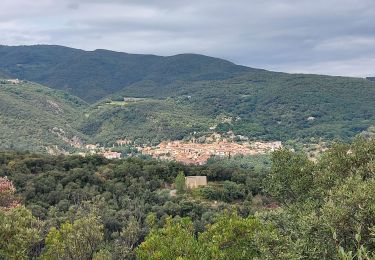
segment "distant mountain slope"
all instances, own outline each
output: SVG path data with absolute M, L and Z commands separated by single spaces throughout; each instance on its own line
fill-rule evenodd
M 36 84 L 28 82 L 21 82 L 17 84 L 11 84 L 4 80 L 0 80 L 0 149 L 29 150 L 33 151 L 46 152 L 46 147 L 53 147 L 57 145 L 60 148 L 70 149 L 70 145 L 62 138 L 70 139 L 74 136 L 80 137 L 82 135 L 70 125 L 80 116 L 82 110 L 88 105 L 85 102 L 71 95 Z
M 356 78 L 280 73 L 240 66 L 224 60 L 200 55 L 186 54 L 164 57 L 152 55 L 138 55 L 103 50 L 87 51 L 58 46 L 39 45 L 14 47 L 0 46 L 0 74 L 8 77 L 32 80 L 77 96 L 91 103 L 85 112 L 85 116 L 80 116 L 74 122 L 74 127 L 89 137 L 91 142 L 111 143 L 119 138 L 128 138 L 142 142 L 158 142 L 165 139 L 181 139 L 193 135 L 197 136 L 216 131 L 224 133 L 232 131 L 236 134 L 256 139 L 293 140 L 313 141 L 320 138 L 327 140 L 340 139 L 347 140 L 366 129 L 375 123 L 375 81 Z M 126 102 L 122 104 L 124 97 L 147 98 L 136 102 Z
M 251 70 L 252 69 L 236 65 L 227 61 L 201 55 L 187 54 L 165 57 L 150 55 L 141 55 L 116 52 L 104 50 L 86 51 L 59 46 L 38 45 L 34 46 L 0 46 L 0 72 L 13 78 L 20 78 L 40 83 L 50 87 L 62 90 L 77 96 L 89 102 L 94 102 L 119 91 L 132 84 L 140 81 L 149 80 L 158 85 L 164 85 L 177 80 L 189 80 L 187 81 L 222 79 L 228 78 L 239 73 Z
M 163 140 L 173 139 L 171 140 L 182 139 L 190 135 L 195 132 L 200 136 L 209 131 L 209 127 L 215 124 L 216 120 L 207 115 L 201 114 L 193 105 L 174 99 L 146 99 L 134 102 L 114 102 L 108 103 L 104 101 L 92 106 L 86 111 L 85 115 L 79 123 L 79 129 L 86 135 L 91 137 L 91 142 L 98 142 L 111 145 L 118 139 L 125 138 L 133 140 L 138 144 L 151 143 L 156 144 Z
M 113 98 L 119 100 L 123 97 L 145 97 L 147 101 L 137 102 L 130 102 L 124 106 L 103 105 L 91 111 L 91 115 L 83 121 L 83 132 L 98 137 L 103 141 L 120 137 L 126 137 L 132 139 L 160 140 L 168 138 L 178 139 L 195 132 L 202 133 L 216 131 L 224 133 L 231 130 L 237 135 L 242 135 L 250 138 L 272 140 L 303 140 L 307 142 L 320 139 L 328 140 L 339 139 L 348 140 L 375 123 L 375 82 L 356 78 L 322 76 L 316 75 L 302 75 L 270 72 L 264 71 L 255 71 L 231 79 L 211 81 L 199 81 L 190 83 L 180 82 L 163 86 L 163 91 L 152 83 L 132 85 Z M 209 128 L 216 125 L 214 131 Z

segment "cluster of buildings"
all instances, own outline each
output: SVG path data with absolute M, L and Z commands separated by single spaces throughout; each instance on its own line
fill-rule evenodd
M 239 155 L 249 155 L 264 154 L 282 147 L 282 143 L 278 141 L 274 142 L 256 142 L 248 143 L 250 142 L 242 143 L 230 142 L 224 139 L 213 143 L 205 143 L 187 142 L 179 141 L 163 142 L 155 147 L 142 147 L 138 148 L 142 154 L 150 155 L 154 158 L 170 160 L 175 160 L 187 164 L 191 164 L 202 165 L 206 163 L 209 158 L 213 156 L 228 157 Z
M 121 153 L 117 152 L 110 151 L 106 151 L 100 154 L 102 155 L 102 156 L 108 159 L 120 159 L 121 157 Z
M 133 142 L 131 140 L 125 139 L 120 139 L 116 141 L 116 143 L 117 145 L 123 147 L 121 146 L 127 145 L 131 145 Z
M 272 152 L 281 148 L 282 148 L 282 144 L 281 141 L 266 142 L 256 141 L 257 142 L 253 142 L 249 143 L 249 146 L 253 153 L 251 154 L 264 154 L 270 152 Z
M 22 81 L 18 79 L 0 79 L 0 84 L 7 84 L 16 85 L 21 83 Z
M 254 142 L 244 141 L 239 143 L 235 142 L 235 138 L 234 134 L 228 132 L 229 138 L 224 138 L 219 134 L 215 133 L 210 136 L 202 137 L 188 141 L 165 141 L 156 146 L 149 146 L 137 147 L 138 151 L 143 154 L 152 156 L 153 158 L 167 160 L 173 160 L 188 164 L 202 165 L 206 163 L 208 159 L 215 156 L 220 157 L 230 157 L 238 155 L 251 155 L 264 154 L 273 151 L 282 147 L 281 141 L 267 142 L 258 141 Z M 98 154 L 108 159 L 121 159 L 122 153 L 114 151 L 114 149 L 103 147 L 98 144 L 84 144 L 80 138 L 75 136 L 70 139 L 66 136 L 64 130 L 55 127 L 49 131 L 51 131 L 73 147 L 83 150 L 77 154 L 84 156 L 91 154 Z M 117 147 L 120 148 L 130 146 L 134 147 L 134 143 L 130 140 L 126 139 L 119 139 L 113 144 L 113 148 Z
M 79 154 L 84 156 L 88 153 L 89 154 L 98 154 L 108 159 L 120 159 L 122 154 L 120 152 L 110 151 L 112 150 L 107 150 L 103 147 L 99 147 L 101 146 L 98 144 L 88 144 L 84 146 L 87 151 L 88 152 Z
M 10 84 L 19 84 L 22 82 L 18 79 L 7 79 L 6 82 Z

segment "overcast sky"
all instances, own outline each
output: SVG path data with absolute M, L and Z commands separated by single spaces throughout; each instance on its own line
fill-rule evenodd
M 163 55 L 172 55 L 180 53 L 198 53 L 227 59 L 238 64 L 278 71 L 329 74 L 334 75 L 364 76 L 375 75 L 375 0 L 195 0 L 161 0 L 157 1 L 136 0 L 0 0 L 0 44 L 9 45 L 56 44 L 88 50 L 107 49 L 135 53 L 147 53 Z

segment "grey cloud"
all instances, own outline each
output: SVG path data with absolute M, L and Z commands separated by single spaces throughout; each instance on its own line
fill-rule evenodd
M 366 76 L 375 73 L 375 2 L 368 0 L 248 0 L 208 0 L 204 1 L 194 0 L 161 0 L 157 1 L 145 0 L 70 0 L 55 1 L 51 0 L 34 1 L 22 0 L 3 0 L 0 4 L 0 40 L 2 44 L 34 44 L 38 43 L 57 44 L 86 49 L 102 48 L 137 53 L 151 53 L 163 55 L 192 52 L 205 54 L 229 59 L 234 62 L 246 65 L 281 71 L 359 76 Z
M 70 2 L 72 3 L 69 3 L 66 5 L 68 9 L 74 10 L 78 10 L 80 6 L 79 3 L 74 2 Z

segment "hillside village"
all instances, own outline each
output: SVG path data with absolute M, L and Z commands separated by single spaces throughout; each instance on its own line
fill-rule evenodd
M 262 142 L 258 141 L 254 142 L 248 142 L 238 143 L 225 139 L 220 140 L 209 143 L 198 143 L 194 140 L 188 142 L 180 141 L 175 141 L 163 142 L 156 146 L 152 147 L 138 147 L 142 154 L 149 155 L 156 159 L 171 160 L 175 160 L 187 164 L 204 165 L 208 159 L 214 156 L 223 157 L 229 157 L 239 155 L 249 155 L 266 154 L 282 147 L 282 143 L 280 141 L 268 142 Z
M 237 141 L 233 138 L 227 138 L 215 133 L 210 136 L 203 137 L 186 141 L 177 140 L 173 141 L 164 141 L 155 146 L 144 145 L 136 146 L 130 139 L 119 139 L 110 147 L 101 146 L 100 144 L 84 144 L 82 140 L 76 136 L 72 138 L 67 138 L 63 129 L 54 128 L 50 130 L 65 142 L 78 151 L 77 154 L 81 156 L 94 155 L 94 154 L 101 155 L 108 159 L 119 159 L 125 157 L 133 156 L 137 153 L 150 156 L 155 159 L 168 160 L 174 160 L 186 164 L 203 165 L 212 157 L 230 157 L 238 155 L 256 155 L 267 154 L 283 147 L 282 141 L 272 141 L 268 142 L 262 141 Z M 304 144 L 302 150 L 307 154 L 309 159 L 315 162 L 323 152 L 328 149 L 328 144 L 323 141 L 318 143 Z M 69 152 L 60 149 L 56 146 L 47 148 L 47 152 L 52 155 L 56 155 L 60 154 L 69 155 Z M 127 149 L 131 147 L 132 153 L 120 152 Z
M 230 157 L 238 155 L 256 155 L 269 153 L 283 147 L 281 141 L 271 141 L 273 142 L 257 141 L 235 141 L 237 136 L 229 131 L 225 137 L 218 133 L 214 133 L 208 136 L 204 136 L 197 138 L 193 138 L 190 140 L 184 140 L 164 141 L 155 146 L 144 145 L 136 146 L 132 140 L 126 139 L 119 139 L 114 143 L 112 147 L 106 147 L 99 144 L 85 144 L 79 137 L 75 136 L 68 138 L 65 131 L 60 128 L 55 127 L 49 130 L 66 143 L 77 150 L 77 154 L 82 156 L 98 154 L 108 159 L 118 159 L 129 156 L 134 156 L 134 153 L 126 154 L 120 152 L 125 148 L 132 148 L 137 153 L 150 156 L 156 159 L 167 160 L 174 160 L 186 164 L 203 165 L 212 157 Z M 60 150 L 56 147 L 47 149 L 47 152 L 54 155 L 59 154 L 69 154 L 69 152 Z
M 210 143 L 197 143 L 193 141 L 186 142 L 182 141 L 165 141 L 156 146 L 135 147 L 141 154 L 148 155 L 156 159 L 167 160 L 173 160 L 188 164 L 202 165 L 206 163 L 208 159 L 214 156 L 223 157 L 229 157 L 239 155 L 249 155 L 266 154 L 282 147 L 282 143 L 280 141 L 268 142 L 259 142 L 261 141 L 238 143 L 224 139 L 222 140 Z M 99 154 L 108 159 L 119 159 L 122 157 L 122 153 L 97 145 L 89 144 L 84 146 L 85 152 L 78 153 L 83 156 L 90 154 Z M 116 143 L 119 145 L 126 141 L 120 140 Z M 125 145 L 130 145 L 127 141 Z
M 64 141 L 79 151 L 77 154 L 82 156 L 98 154 L 108 159 L 119 159 L 124 156 L 117 148 L 128 147 L 132 147 L 141 154 L 150 156 L 156 159 L 167 160 L 173 160 L 187 164 L 203 165 L 212 157 L 230 157 L 238 155 L 256 155 L 269 153 L 282 147 L 282 143 L 278 141 L 269 142 L 257 141 L 236 142 L 232 139 L 227 139 L 216 133 L 204 138 L 205 142 L 199 142 L 199 138 L 188 141 L 164 141 L 155 146 L 135 146 L 131 140 L 123 139 L 118 139 L 112 147 L 105 147 L 98 144 L 85 144 L 76 136 L 70 139 L 66 137 L 62 129 L 54 128 L 51 131 Z M 49 154 L 55 154 L 60 152 L 57 147 L 54 149 L 47 149 Z M 67 151 L 63 154 L 69 154 Z

